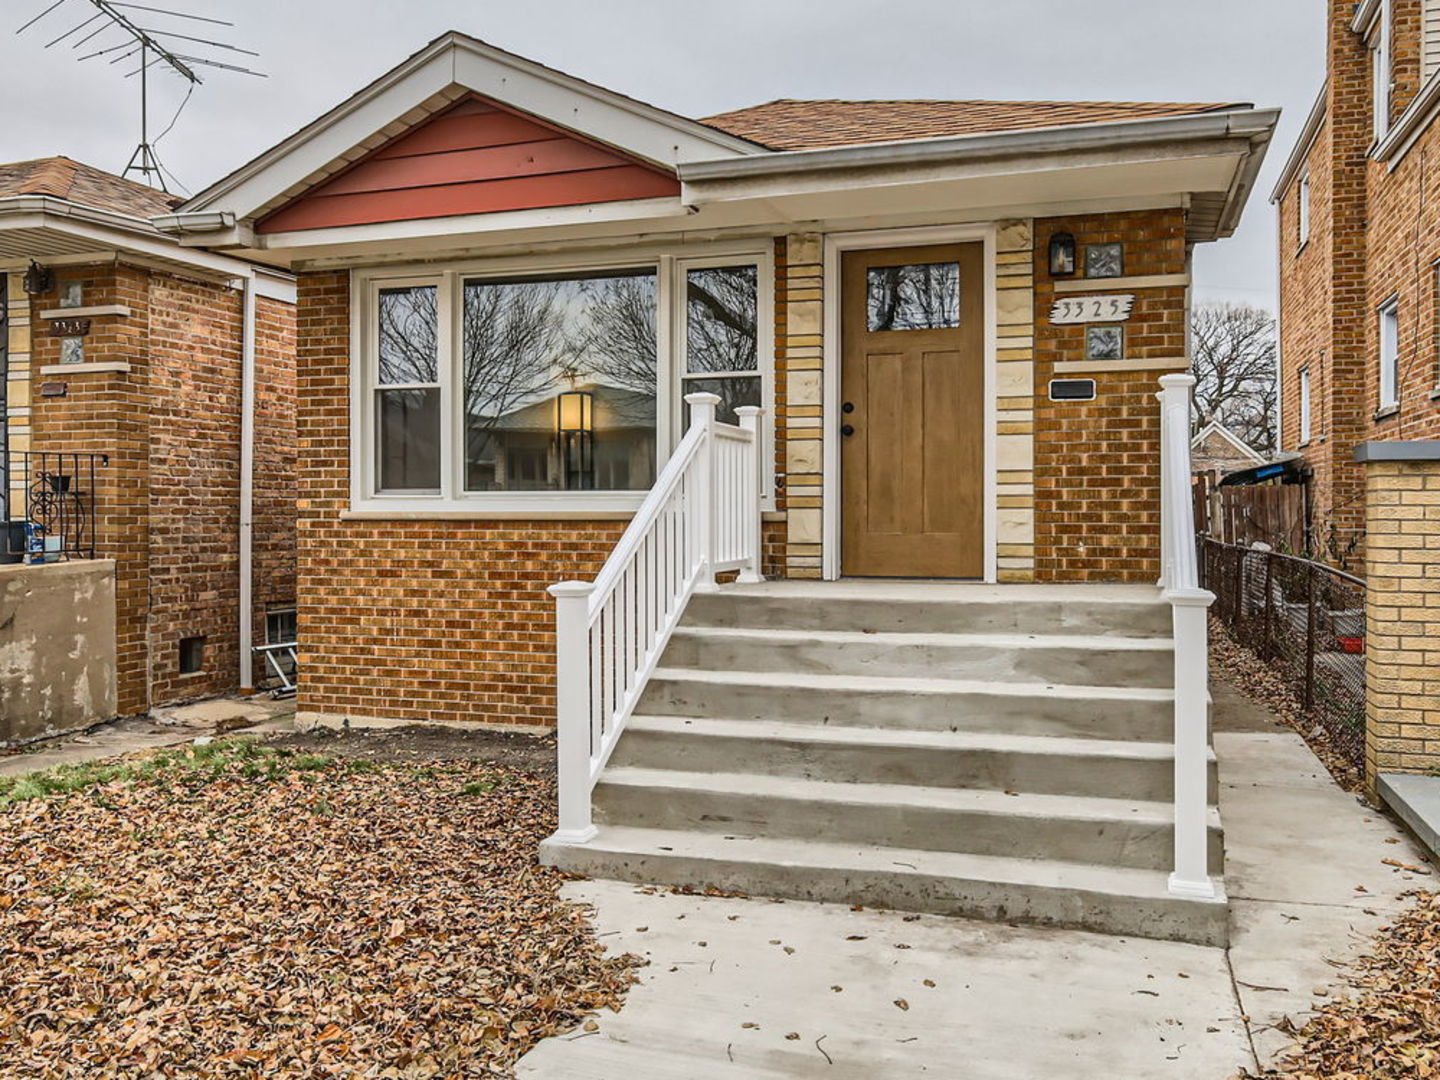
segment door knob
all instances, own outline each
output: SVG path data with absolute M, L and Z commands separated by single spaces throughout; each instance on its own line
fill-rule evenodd
M 853 425 L 845 424 L 841 428 L 841 434 L 846 437 L 852 436 L 855 432 Z
M 849 414 L 853 412 L 855 408 L 854 403 L 848 401 L 843 403 L 842 410 L 844 413 Z

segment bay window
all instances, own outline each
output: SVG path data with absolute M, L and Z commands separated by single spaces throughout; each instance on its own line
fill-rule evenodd
M 551 261 L 452 267 L 406 277 L 357 274 L 356 403 L 369 396 L 371 405 L 355 410 L 352 503 L 355 510 L 573 513 L 635 509 L 689 423 L 682 396 L 699 390 L 719 394 L 718 419 L 735 424 L 737 406 L 771 404 L 771 262 L 766 251 L 741 254 L 660 255 L 622 265 L 569 269 Z M 762 425 L 762 460 L 769 460 L 773 419 Z

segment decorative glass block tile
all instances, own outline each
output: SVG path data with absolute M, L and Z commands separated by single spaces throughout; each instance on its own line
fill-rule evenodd
M 1107 278 L 1123 276 L 1123 245 L 1119 243 L 1098 243 L 1086 245 L 1086 277 L 1091 278 Z
M 66 337 L 61 339 L 60 360 L 61 364 L 77 364 L 85 362 L 84 349 L 84 337 Z
M 59 308 L 77 308 L 83 306 L 83 280 L 68 280 L 61 283 L 59 293 Z
M 1086 359 L 1098 361 L 1118 360 L 1123 358 L 1123 327 L 1110 325 L 1091 325 L 1086 329 Z
M 867 275 L 867 327 L 870 332 L 953 328 L 959 326 L 960 289 L 959 266 L 955 261 L 869 268 Z

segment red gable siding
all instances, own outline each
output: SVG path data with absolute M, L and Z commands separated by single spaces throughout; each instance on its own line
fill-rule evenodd
M 478 98 L 470 98 L 398 138 L 260 221 L 256 229 L 265 233 L 677 195 L 680 187 L 674 176 L 576 136 Z

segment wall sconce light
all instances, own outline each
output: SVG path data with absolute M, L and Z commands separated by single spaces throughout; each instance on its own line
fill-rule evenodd
M 557 430 L 563 434 L 589 433 L 593 431 L 593 393 L 586 391 L 573 390 L 560 393 L 557 398 Z
M 1075 236 L 1067 232 L 1060 232 L 1051 235 L 1048 252 L 1049 272 L 1052 277 L 1064 277 L 1073 276 L 1077 269 Z
M 593 450 L 593 414 L 594 394 L 588 391 L 570 390 L 558 394 L 556 400 L 556 425 L 559 436 L 562 459 L 564 488 L 568 490 L 590 490 L 594 485 Z
M 54 286 L 54 275 L 52 269 L 42 266 L 32 259 L 29 268 L 23 278 L 23 290 L 30 295 L 35 295 L 49 292 Z

